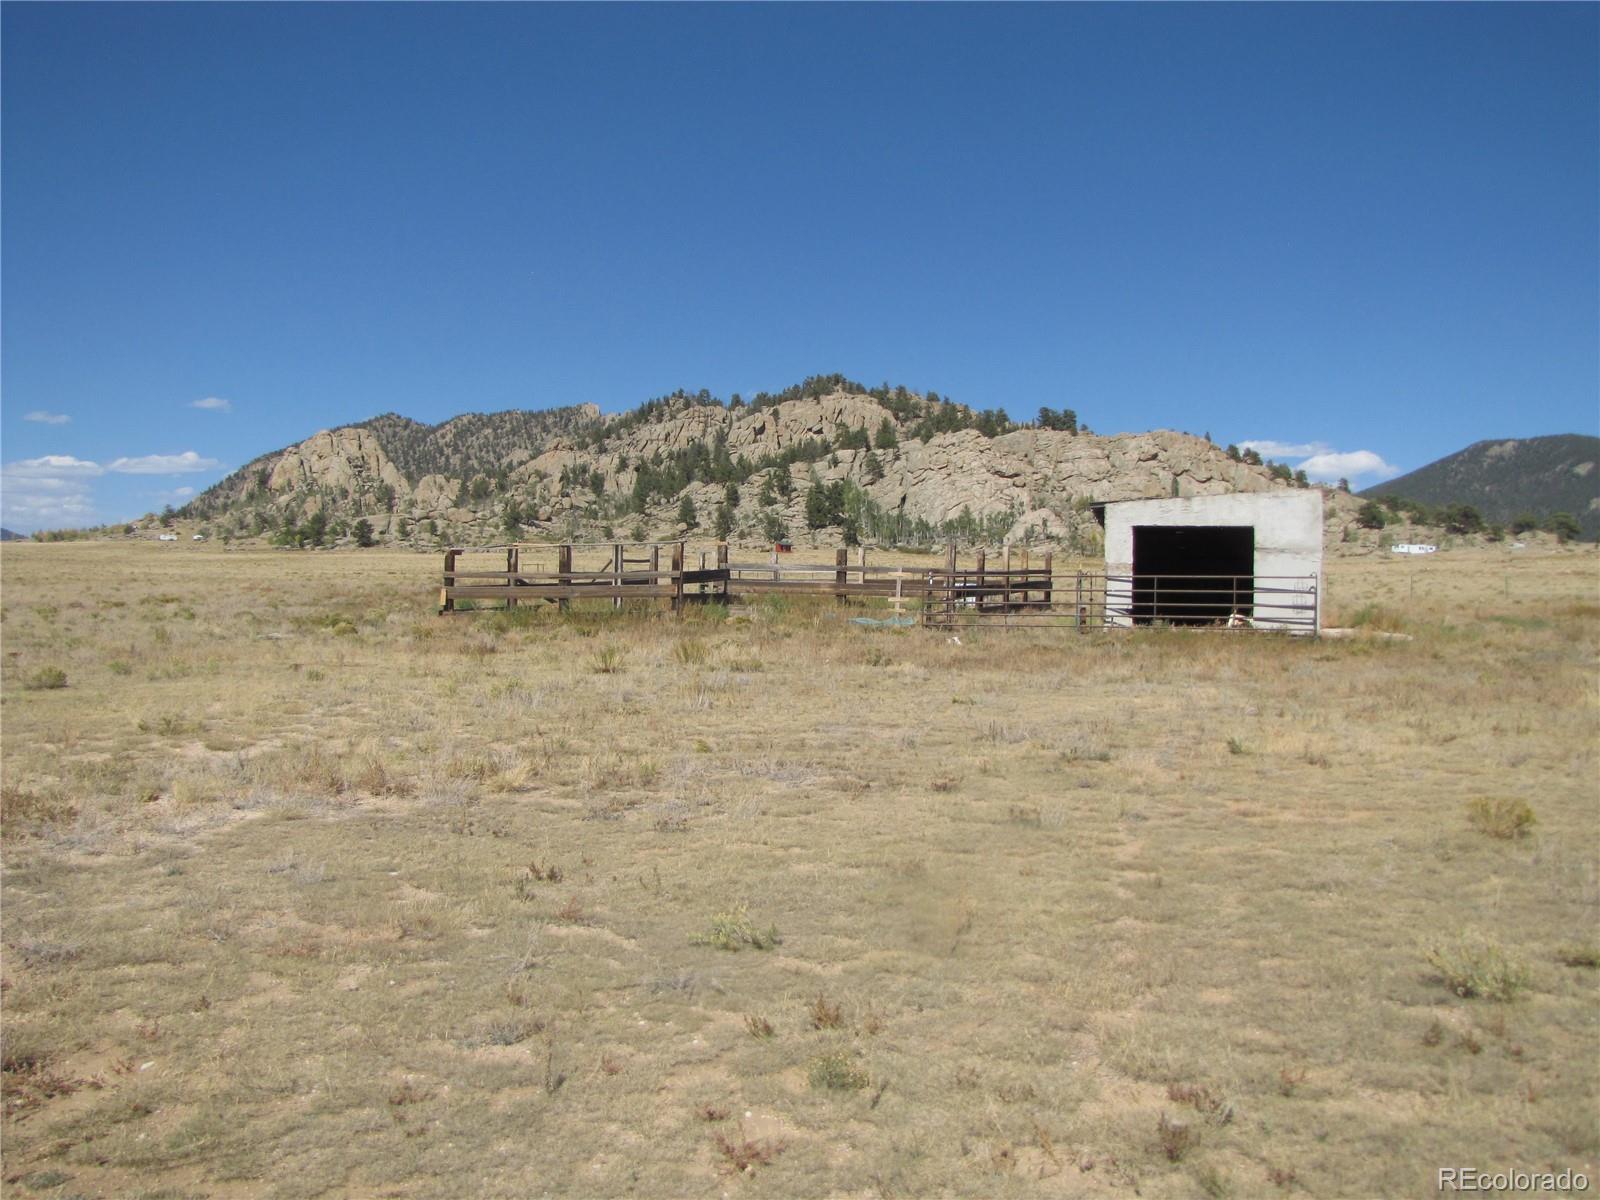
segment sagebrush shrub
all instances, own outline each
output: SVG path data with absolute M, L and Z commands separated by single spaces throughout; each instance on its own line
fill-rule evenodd
M 729 912 L 714 915 L 707 931 L 691 938 L 692 944 L 712 946 L 719 949 L 736 952 L 747 946 L 759 950 L 768 950 L 782 941 L 774 925 L 760 930 L 749 918 L 743 905 Z
M 65 671 L 56 667 L 46 667 L 34 672 L 25 678 L 23 685 L 26 690 L 50 690 L 63 688 L 67 687 L 67 677 Z
M 1483 797 L 1472 801 L 1468 806 L 1468 819 L 1473 828 L 1492 837 L 1509 840 L 1526 836 L 1537 821 L 1531 806 L 1521 799 L 1503 798 L 1494 799 Z
M 1496 940 L 1480 934 L 1468 933 L 1452 941 L 1434 944 L 1426 951 L 1426 960 L 1440 975 L 1446 986 L 1457 995 L 1466 998 L 1478 997 L 1503 1002 L 1511 1000 L 1529 985 L 1530 974 L 1526 965 L 1510 956 Z
M 841 1091 L 858 1090 L 867 1087 L 871 1078 L 854 1064 L 847 1052 L 837 1051 L 817 1056 L 811 1060 L 808 1067 L 808 1081 L 813 1088 Z

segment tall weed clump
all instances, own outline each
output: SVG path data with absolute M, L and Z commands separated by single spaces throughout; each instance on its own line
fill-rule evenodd
M 1469 932 L 1453 940 L 1434 944 L 1426 950 L 1426 962 L 1435 969 L 1446 986 L 1455 994 L 1463 998 L 1480 998 L 1501 1002 L 1511 1001 L 1530 984 L 1530 973 L 1527 966 L 1507 953 L 1498 941 L 1481 934 Z

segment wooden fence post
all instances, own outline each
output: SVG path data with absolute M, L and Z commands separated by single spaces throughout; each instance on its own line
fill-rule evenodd
M 680 541 L 672 544 L 671 565 L 673 594 L 670 601 L 672 613 L 681 613 L 683 603 L 685 543 Z
M 514 593 L 516 584 L 516 574 L 519 564 L 519 554 L 516 546 L 508 546 L 506 553 L 507 588 L 506 609 L 516 608 L 517 604 Z
M 729 548 L 727 542 L 722 541 L 717 544 L 716 553 L 716 563 L 718 572 L 720 572 L 721 596 L 724 604 L 728 603 L 731 595 L 731 572 L 729 566 Z
M 1021 601 L 1025 608 L 1031 597 L 1031 592 L 1029 588 L 1030 581 L 1029 576 L 1031 557 L 1029 549 L 1025 547 L 1019 549 L 1019 568 L 1023 574 L 1021 582 L 1023 586 Z
M 571 584 L 572 558 L 572 547 L 570 543 L 558 545 L 557 552 L 558 562 L 557 567 L 559 584 L 564 588 Z M 558 599 L 558 610 L 564 613 L 569 610 L 570 602 L 567 597 L 563 596 Z
M 614 591 L 613 606 L 614 610 L 621 610 L 623 606 L 622 592 L 624 568 L 622 543 L 618 542 L 613 544 L 612 562 L 613 586 Z
M 957 545 L 953 541 L 947 545 L 946 560 L 946 567 L 945 610 L 948 623 L 954 624 L 956 608 L 956 585 L 955 576 L 957 557 Z
M 835 598 L 838 603 L 844 603 L 847 596 L 846 590 L 848 578 L 848 548 L 841 547 L 836 551 L 835 562 L 835 581 L 836 587 Z
M 445 553 L 443 583 L 440 595 L 440 613 L 453 612 L 455 607 L 453 597 L 448 593 L 455 585 L 455 569 L 458 551 L 454 549 L 447 549 Z
M 976 551 L 976 560 L 977 608 L 979 612 L 983 612 L 990 607 L 984 591 L 986 580 L 986 548 L 980 547 Z
M 1044 610 L 1048 613 L 1053 605 L 1053 550 L 1045 550 L 1043 562 L 1044 576 L 1044 588 L 1042 597 Z

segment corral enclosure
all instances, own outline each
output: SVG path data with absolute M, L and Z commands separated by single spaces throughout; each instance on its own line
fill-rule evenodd
M 270 1196 L 775 1195 L 1419 1195 L 1442 1163 L 1596 1169 L 1600 848 L 1596 844 L 1600 575 L 1594 550 L 1330 559 L 1323 592 L 1331 623 L 1372 632 L 1348 641 L 1218 637 L 1185 628 L 984 632 L 859 627 L 830 595 L 769 595 L 729 608 L 537 604 L 441 621 L 437 555 L 224 551 L 214 546 L 7 544 L 2 550 L 3 858 L 4 1174 L 18 1194 Z
M 697 563 L 684 542 L 655 543 L 525 544 L 445 550 L 439 609 L 444 614 L 495 604 L 506 610 L 547 601 L 566 612 L 574 602 L 599 602 L 615 609 L 661 601 L 675 614 L 696 603 L 754 601 L 767 596 L 816 596 L 889 608 L 892 621 L 953 630 L 975 627 L 1074 629 L 1078 633 L 1157 623 L 1316 634 L 1319 629 L 1319 574 L 1255 576 L 1254 528 L 1139 526 L 1134 531 L 1134 565 L 1119 573 L 1056 560 L 1054 550 L 1006 545 L 997 549 L 946 547 L 941 555 L 871 552 L 864 547 L 838 547 L 824 563 L 773 550 L 763 559 L 734 560 L 726 542 L 700 551 Z M 1284 561 L 1268 556 L 1269 566 L 1309 565 Z

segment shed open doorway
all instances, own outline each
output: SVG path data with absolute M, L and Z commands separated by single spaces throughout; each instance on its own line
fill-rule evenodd
M 1133 623 L 1149 625 L 1156 621 L 1185 625 L 1226 623 L 1233 614 L 1250 619 L 1254 603 L 1255 530 L 1253 526 L 1133 526 Z

